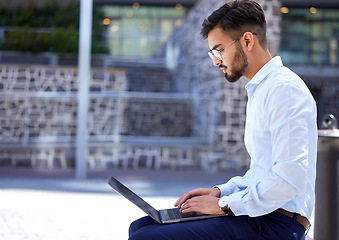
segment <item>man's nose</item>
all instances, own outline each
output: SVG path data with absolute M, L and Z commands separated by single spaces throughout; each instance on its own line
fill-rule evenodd
M 213 59 L 213 64 L 214 66 L 218 66 L 221 65 L 222 62 L 223 61 L 218 58 L 214 56 Z

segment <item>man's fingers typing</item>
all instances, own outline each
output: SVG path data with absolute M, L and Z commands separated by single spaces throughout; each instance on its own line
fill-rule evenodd
M 186 192 L 188 193 L 183 194 L 176 202 L 174 206 L 179 207 L 177 208 L 181 208 L 183 204 L 188 200 L 186 199 L 189 199 L 191 195 L 190 192 Z

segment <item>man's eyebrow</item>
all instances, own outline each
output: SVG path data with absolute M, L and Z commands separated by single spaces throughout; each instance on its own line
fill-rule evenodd
M 218 44 L 214 45 L 214 46 L 211 50 L 210 48 L 211 51 L 216 49 L 221 46 L 221 44 Z

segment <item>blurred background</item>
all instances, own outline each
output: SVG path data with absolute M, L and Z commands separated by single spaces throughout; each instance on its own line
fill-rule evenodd
M 244 87 L 247 81 L 243 79 L 233 84 L 226 82 L 220 70 L 214 67 L 208 55 L 208 44 L 200 35 L 201 22 L 213 11 L 227 1 L 220 0 L 93 0 L 92 14 L 79 9 L 90 0 L 0 0 L 0 239 L 127 239 L 129 223 L 145 214 L 116 194 L 106 185 L 110 175 L 116 177 L 158 209 L 171 207 L 179 195 L 196 187 L 208 187 L 225 182 L 232 176 L 243 174 L 248 167 L 249 161 L 243 141 L 247 95 Z M 280 55 L 284 63 L 303 78 L 310 89 L 318 105 L 318 126 L 321 127 L 322 115 L 329 113 L 339 117 L 339 65 L 338 61 L 339 21 L 339 2 L 335 0 L 259 0 L 266 14 L 268 27 L 267 32 L 269 48 L 273 56 Z M 90 58 L 83 59 L 81 52 L 81 25 L 90 30 Z M 79 64 L 82 60 L 90 62 L 90 67 L 83 73 Z M 92 24 L 83 25 L 89 19 L 92 15 Z M 313 227 L 307 235 L 313 237 Z
M 77 161 L 84 161 L 87 167 L 82 171 L 120 169 L 236 171 L 247 169 L 249 161 L 243 142 L 245 111 L 247 96 L 243 88 L 247 80 L 231 84 L 225 81 L 220 71 L 213 66 L 207 54 L 208 46 L 199 34 L 202 21 L 215 9 L 225 2 L 220 0 L 170 0 L 166 1 L 146 0 L 141 1 L 94 0 L 93 5 L 90 82 L 88 96 L 83 98 L 77 97 L 80 81 L 78 74 L 79 30 L 80 2 L 69 0 L 0 0 L 0 168 L 50 169 L 75 169 Z M 339 116 L 338 104 L 339 88 L 338 60 L 339 22 L 339 2 L 335 0 L 259 0 L 267 15 L 269 47 L 273 55 L 280 55 L 284 63 L 302 77 L 310 89 L 318 104 L 319 127 L 322 115 L 329 113 Z M 85 123 L 87 128 L 85 149 L 79 149 L 85 153 L 85 159 L 77 160 L 76 151 L 79 147 L 76 142 L 78 121 Z M 88 102 L 88 119 L 78 119 L 79 101 Z

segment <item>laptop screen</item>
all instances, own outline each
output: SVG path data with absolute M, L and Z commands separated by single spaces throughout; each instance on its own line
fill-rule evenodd
M 113 177 L 112 177 L 109 182 L 109 185 L 119 193 L 125 197 L 140 208 L 142 210 L 146 213 L 148 214 L 156 220 L 156 221 L 161 222 L 160 219 L 159 212 L 141 198 Z

